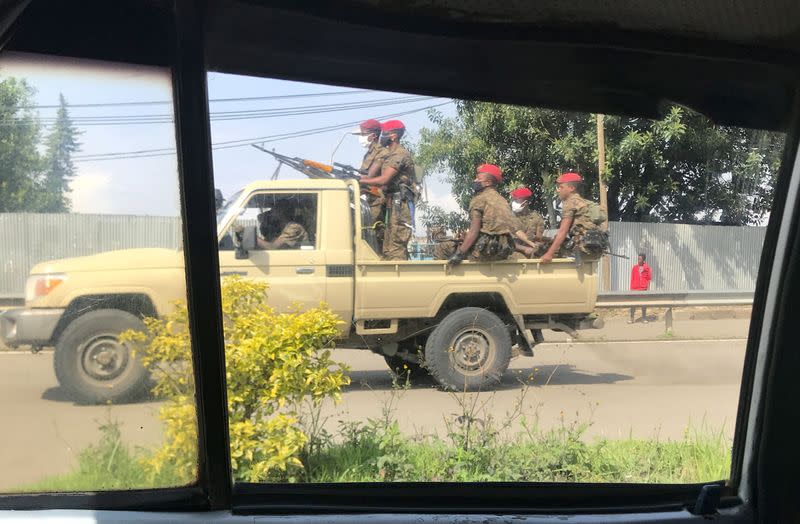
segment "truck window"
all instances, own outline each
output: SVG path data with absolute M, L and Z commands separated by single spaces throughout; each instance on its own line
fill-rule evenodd
M 317 195 L 305 193 L 288 194 L 284 193 L 259 193 L 249 199 L 226 236 L 220 243 L 220 250 L 232 250 L 234 246 L 231 233 L 240 229 L 252 229 L 256 239 L 254 249 L 263 250 L 285 250 L 314 249 L 317 245 Z

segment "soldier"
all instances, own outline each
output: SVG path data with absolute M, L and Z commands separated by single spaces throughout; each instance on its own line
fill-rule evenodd
M 498 166 L 490 164 L 483 164 L 477 167 L 477 173 L 473 183 L 474 196 L 469 205 L 470 226 L 461 244 L 447 261 L 449 265 L 459 265 L 467 256 L 472 260 L 482 261 L 505 260 L 514 253 L 515 246 L 513 234 L 517 229 L 517 222 L 507 201 L 497 192 L 496 187 L 502 180 L 502 172 Z
M 366 176 L 373 177 L 379 176 L 387 149 L 379 144 L 379 138 L 381 131 L 381 125 L 379 121 L 370 118 L 359 125 L 359 143 L 367 149 L 362 161 L 360 169 L 368 173 Z M 370 210 L 371 224 L 373 225 L 383 220 L 385 216 L 385 198 L 379 187 L 375 186 L 373 191 L 366 193 L 366 197 Z M 382 226 L 375 229 L 379 246 L 382 245 L 384 228 Z
M 510 192 L 512 199 L 511 204 L 511 208 L 517 218 L 519 230 L 515 233 L 516 241 L 516 250 L 529 258 L 542 255 L 545 251 L 543 237 L 545 226 L 544 218 L 537 212 L 532 209 L 530 205 L 530 199 L 532 196 L 532 191 L 526 187 L 520 187 Z
M 386 150 L 380 169 L 380 174 L 373 177 L 367 176 L 360 179 L 361 185 L 384 187 L 388 220 L 384 220 L 386 227 L 383 244 L 383 260 L 408 260 L 408 246 L 413 230 L 412 210 L 416 199 L 416 192 L 414 186 L 416 174 L 412 156 L 399 142 L 405 132 L 405 125 L 400 120 L 390 120 L 382 124 L 379 142 Z
M 557 253 L 561 256 L 572 254 L 579 258 L 583 255 L 595 256 L 599 254 L 592 250 L 587 249 L 584 240 L 588 232 L 593 234 L 590 236 L 602 236 L 598 222 L 602 223 L 602 217 L 594 216 L 599 209 L 598 205 L 581 197 L 579 191 L 579 186 L 583 178 L 577 173 L 568 172 L 561 175 L 557 180 L 557 194 L 562 203 L 562 212 L 561 221 L 556 235 L 547 251 L 541 258 L 541 263 L 550 263 Z M 569 241 L 565 242 L 569 235 Z
M 269 212 L 261 213 L 258 217 L 260 235 L 256 238 L 258 248 L 267 250 L 276 249 L 299 249 L 303 243 L 309 242 L 309 235 L 303 226 L 290 218 L 292 212 L 290 204 L 285 201 L 278 201 Z

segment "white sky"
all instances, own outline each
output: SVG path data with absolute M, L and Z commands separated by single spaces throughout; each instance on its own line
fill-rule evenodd
M 64 59 L 45 60 L 31 55 L 6 53 L 0 57 L 0 77 L 24 77 L 36 90 L 35 105 L 56 105 L 61 92 L 70 105 L 171 100 L 171 86 L 168 70 Z M 77 175 L 71 184 L 73 211 L 83 213 L 179 215 L 176 157 L 170 154 L 166 156 L 75 162 Z M 212 143 L 254 138 L 337 125 L 412 110 L 447 101 L 439 98 L 383 105 L 381 100 L 406 96 L 401 94 L 371 91 L 331 96 L 233 102 L 211 102 L 211 112 L 285 108 L 376 101 L 376 107 L 300 115 L 212 122 Z M 87 125 L 79 123 L 81 149 L 75 156 L 159 149 L 176 149 L 173 123 L 143 123 L 120 125 Z M 214 150 L 215 185 L 227 196 L 243 185 L 255 179 L 269 179 L 277 164 L 271 157 L 249 146 Z M 208 79 L 210 100 L 221 99 L 348 91 L 340 87 L 211 73 Z M 283 154 L 327 162 L 345 131 L 339 130 L 272 142 L 266 146 Z M 69 114 L 79 122 L 80 118 L 155 115 L 172 115 L 171 104 L 107 107 L 72 107 Z M 457 209 L 450 187 L 432 175 L 427 182 L 429 201 L 450 209 Z M 335 161 L 358 165 L 364 152 L 355 136 L 347 136 L 336 153 Z M 424 111 L 398 117 L 406 124 L 409 141 L 415 141 L 420 128 L 431 125 Z M 279 175 L 283 179 L 304 177 L 284 166 Z M 55 109 L 39 108 L 39 116 L 44 119 L 55 116 Z M 450 103 L 437 109 L 447 115 L 455 114 Z

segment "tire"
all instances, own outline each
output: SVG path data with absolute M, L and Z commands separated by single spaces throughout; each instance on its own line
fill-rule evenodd
M 425 360 L 429 372 L 442 388 L 451 391 L 470 391 L 490 389 L 499 382 L 509 365 L 512 353 L 512 342 L 508 327 L 496 314 L 481 308 L 466 307 L 449 313 L 434 330 L 429 337 L 425 346 Z
M 68 325 L 59 338 L 55 348 L 54 363 L 56 377 L 71 399 L 80 403 L 93 404 L 125 402 L 143 397 L 147 393 L 148 373 L 138 358 L 134 357 L 128 347 L 118 342 L 117 335 L 128 329 L 144 330 L 145 326 L 139 318 L 130 313 L 113 309 L 102 309 L 89 312 L 75 319 Z

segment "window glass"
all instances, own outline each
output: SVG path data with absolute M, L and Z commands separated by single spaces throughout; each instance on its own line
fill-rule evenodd
M 231 201 L 228 205 L 256 215 L 272 205 L 247 193 L 316 192 L 309 213 L 318 215 L 319 230 L 314 253 L 251 250 L 237 259 L 232 251 L 221 251 L 233 466 L 236 481 L 267 482 L 503 481 L 690 483 L 727 479 L 753 290 L 784 139 L 779 133 L 719 126 L 686 108 L 670 106 L 658 120 L 416 96 L 211 73 L 209 79 L 216 184 Z
M 185 303 L 186 297 L 170 71 L 162 69 L 21 54 L 0 55 L 0 372 L 0 423 L 5 428 L 0 449 L 0 492 L 41 491 L 91 491 L 185 485 L 195 479 L 197 447 L 193 405 L 175 403 L 174 398 L 194 399 Z

